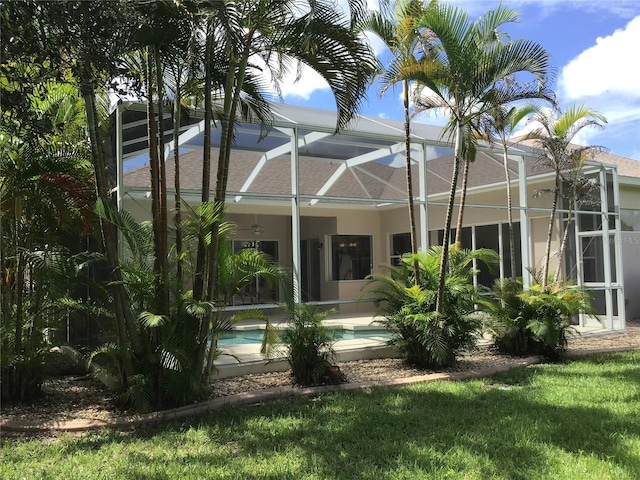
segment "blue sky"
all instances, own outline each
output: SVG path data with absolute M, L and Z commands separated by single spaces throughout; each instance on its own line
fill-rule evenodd
M 514 38 L 525 38 L 539 42 L 550 54 L 555 71 L 554 89 L 561 108 L 565 108 L 573 103 L 584 104 L 602 114 L 609 120 L 605 131 L 585 130 L 575 139 L 577 143 L 601 145 L 616 154 L 640 160 L 640 59 L 640 0 L 504 0 L 502 4 L 520 12 L 520 23 L 508 25 L 506 31 Z M 285 103 L 324 108 L 334 104 L 332 97 L 322 80 L 311 72 L 306 72 L 299 82 L 285 81 L 282 88 Z M 402 119 L 402 107 L 399 99 L 400 91 L 388 91 L 382 99 L 378 95 L 378 88 L 373 85 L 360 111 L 366 115 Z M 476 0 L 449 0 L 464 9 L 474 18 L 498 5 L 498 1 Z M 442 116 L 417 120 L 426 123 L 442 124 L 444 120 Z M 383 45 L 373 42 L 374 50 L 384 56 Z

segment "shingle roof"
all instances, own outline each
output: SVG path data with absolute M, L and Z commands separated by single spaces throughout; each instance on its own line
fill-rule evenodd
M 325 194 L 329 196 L 400 200 L 406 198 L 406 178 L 405 169 L 374 162 L 370 162 L 346 170 Z M 268 160 L 249 188 L 249 192 L 277 194 L 291 194 L 291 172 L 290 159 L 287 155 Z M 299 162 L 300 184 L 300 193 L 304 195 L 315 195 L 337 170 L 343 162 L 301 158 Z M 239 192 L 260 159 L 261 153 L 236 150 L 232 152 L 227 191 Z M 488 155 L 480 154 L 476 160 L 470 167 L 469 188 L 500 182 L 504 180 L 504 170 L 499 161 L 492 160 Z M 450 155 L 428 161 L 427 186 L 429 194 L 449 192 L 453 163 L 453 156 Z M 200 191 L 202 183 L 202 151 L 193 150 L 180 156 L 180 169 L 181 187 L 183 191 Z M 149 188 L 149 166 L 143 166 L 124 172 L 124 186 Z M 168 179 L 174 179 L 175 165 L 172 157 L 166 161 L 166 174 Z M 413 164 L 412 172 L 415 189 L 418 185 L 418 166 Z M 212 158 L 211 175 L 214 180 L 217 170 L 217 158 Z M 517 177 L 513 172 L 512 179 Z
M 326 193 L 327 196 L 401 200 L 405 198 L 406 184 L 405 169 L 373 161 L 346 170 L 333 184 Z M 257 175 L 248 192 L 278 194 L 291 194 L 291 170 L 289 154 L 269 159 Z M 315 195 L 338 169 L 343 161 L 329 158 L 307 157 L 301 156 L 299 161 L 300 193 L 304 195 Z M 504 171 L 501 161 L 501 155 L 480 151 L 470 167 L 469 188 L 504 182 Z M 238 193 L 255 168 L 264 152 L 236 148 L 232 152 L 227 191 Z M 442 156 L 427 161 L 427 187 L 429 195 L 449 192 L 453 164 L 452 150 L 446 148 L 437 154 Z M 202 152 L 197 146 L 192 150 L 182 154 L 180 162 L 181 186 L 184 191 L 200 192 L 202 183 Z M 621 176 L 640 178 L 640 161 L 602 152 L 597 155 L 596 160 L 608 164 L 616 165 Z M 530 154 L 526 172 L 529 177 L 550 171 L 550 167 L 545 167 L 535 160 L 537 154 L 534 141 L 529 140 L 515 143 L 514 147 Z M 148 165 L 124 172 L 124 186 L 148 188 L 149 184 Z M 360 116 L 359 125 L 366 120 L 370 123 L 369 127 L 386 129 L 401 122 L 386 120 L 386 123 Z M 174 163 L 171 157 L 166 163 L 167 178 L 171 180 L 174 176 Z M 211 178 L 215 179 L 217 167 L 217 156 L 214 148 L 212 154 Z M 280 107 L 280 113 L 287 113 L 286 119 L 294 112 L 301 113 L 292 107 Z M 413 165 L 414 189 L 418 184 L 418 167 Z M 517 178 L 517 167 L 511 163 L 512 179 Z M 423 129 L 420 133 L 434 135 L 432 131 Z M 368 149 L 378 148 L 373 140 Z M 329 143 L 332 148 L 342 148 Z M 303 109 L 307 113 L 311 109 Z
M 625 157 L 620 156 L 606 151 L 602 151 L 597 153 L 594 159 L 595 160 L 602 163 L 617 166 L 618 175 L 629 177 L 640 178 L 640 161 Z M 528 147 L 535 151 L 535 140 L 520 140 L 517 138 L 513 140 L 517 147 Z M 572 145 L 578 148 L 578 145 Z

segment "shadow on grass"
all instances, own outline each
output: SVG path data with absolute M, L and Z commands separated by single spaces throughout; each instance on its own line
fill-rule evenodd
M 344 479 L 361 478 L 391 479 L 400 478 L 582 478 L 568 465 L 580 461 L 590 462 L 612 478 L 640 478 L 640 396 L 639 354 L 617 354 L 582 359 L 565 365 L 520 369 L 481 381 L 431 384 L 326 395 L 312 399 L 279 401 L 255 407 L 230 408 L 193 419 L 187 423 L 101 434 L 66 442 L 63 448 L 65 456 L 104 450 L 107 456 L 114 445 L 128 460 L 114 467 L 118 478 L 200 478 L 278 479 L 303 477 Z M 621 412 L 600 399 L 608 390 L 615 399 L 621 394 L 628 403 Z M 585 390 L 585 371 L 597 376 L 603 385 L 593 392 Z M 565 476 L 555 476 L 563 468 L 567 469 Z

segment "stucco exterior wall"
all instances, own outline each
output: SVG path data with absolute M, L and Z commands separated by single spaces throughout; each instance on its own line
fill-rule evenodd
M 620 208 L 627 209 L 640 209 L 640 186 L 628 185 L 620 185 Z

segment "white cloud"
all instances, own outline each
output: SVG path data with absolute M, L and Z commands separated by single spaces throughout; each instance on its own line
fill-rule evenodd
M 293 69 L 284 76 L 280 84 L 282 95 L 285 99 L 288 97 L 297 97 L 305 100 L 309 100 L 311 96 L 315 91 L 329 89 L 328 83 L 314 70 L 304 65 L 303 64 L 300 78 L 296 81 L 297 72 Z
M 631 21 L 624 30 L 617 30 L 610 36 L 597 38 L 595 45 L 581 53 L 562 69 L 559 85 L 563 95 L 570 99 L 606 94 L 622 94 L 640 98 L 640 83 L 638 79 L 640 72 L 640 64 L 630 58 L 630 49 L 640 45 L 640 15 Z
M 630 51 L 640 44 L 640 16 L 636 16 L 622 29 L 617 30 L 610 35 L 597 38 L 594 45 L 581 53 L 562 68 L 558 83 L 558 96 L 563 104 L 576 103 L 583 103 L 606 117 L 608 121 L 605 134 L 595 129 L 586 129 L 580 132 L 574 142 L 584 144 L 603 143 L 607 146 L 615 148 L 622 139 L 619 132 L 626 132 L 631 135 L 640 129 L 640 84 L 638 80 L 640 73 L 640 66 L 630 55 Z

